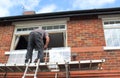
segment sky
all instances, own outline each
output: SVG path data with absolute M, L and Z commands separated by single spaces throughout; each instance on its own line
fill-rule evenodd
M 120 7 L 120 0 L 0 0 L 0 17 L 18 16 L 23 14 L 24 11 L 34 11 L 37 13 L 35 14 L 46 13 L 57 12 L 66 11 L 81 10 L 96 9 L 107 8 L 111 8 Z

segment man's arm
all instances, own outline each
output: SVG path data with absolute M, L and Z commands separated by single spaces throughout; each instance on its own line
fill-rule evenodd
M 46 38 L 46 42 L 44 46 L 44 48 L 45 50 L 48 46 L 50 40 L 49 36 L 44 37 Z

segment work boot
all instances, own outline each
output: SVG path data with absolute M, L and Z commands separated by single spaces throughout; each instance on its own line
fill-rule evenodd
M 25 59 L 25 63 L 28 63 L 28 59 Z M 32 61 L 33 60 L 30 60 L 30 64 Z
M 36 59 L 35 58 L 34 63 L 37 63 L 38 59 Z
M 25 59 L 25 63 L 28 63 L 28 59 Z

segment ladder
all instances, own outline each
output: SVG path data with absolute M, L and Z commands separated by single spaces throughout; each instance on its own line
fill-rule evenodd
M 34 74 L 32 74 L 30 73 L 29 75 L 28 70 L 30 67 L 34 67 L 35 66 L 30 66 L 30 58 L 27 64 L 23 75 L 22 78 L 25 78 L 27 76 L 34 76 L 32 77 L 37 78 L 37 74 L 39 67 L 40 59 L 38 59 L 36 64 L 35 67 L 36 68 Z

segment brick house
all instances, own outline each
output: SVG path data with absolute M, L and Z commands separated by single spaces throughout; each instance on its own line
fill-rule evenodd
M 50 35 L 51 41 L 49 45 L 50 48 L 57 47 L 71 47 L 71 52 L 75 58 L 71 58 L 72 61 L 87 60 L 96 60 L 105 59 L 105 61 L 102 65 L 102 70 L 96 70 L 98 69 L 92 70 L 86 70 L 70 71 L 70 74 L 71 78 L 119 78 L 120 76 L 120 26 L 120 8 L 104 8 L 106 9 L 101 9 L 81 10 L 76 11 L 56 12 L 52 13 L 34 14 L 27 14 L 18 16 L 2 17 L 0 19 L 0 63 L 6 63 L 8 59 L 10 51 L 15 50 L 19 50 L 26 49 L 27 45 L 27 40 L 29 32 L 34 29 L 40 27 L 46 30 Z M 7 78 L 21 78 L 23 74 L 24 73 L 19 73 L 13 72 L 15 73 L 7 72 L 9 73 L 4 72 L 0 72 L 0 78 L 6 77 Z M 47 78 L 54 78 L 54 72 L 38 72 L 38 77 Z M 58 77 L 63 78 L 65 78 L 64 73 L 61 72 Z

